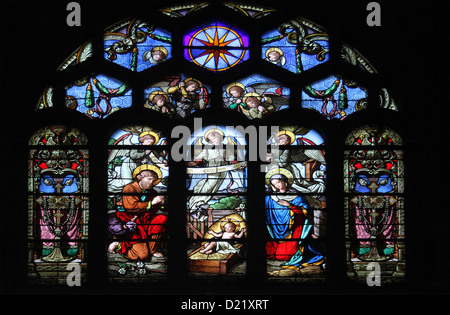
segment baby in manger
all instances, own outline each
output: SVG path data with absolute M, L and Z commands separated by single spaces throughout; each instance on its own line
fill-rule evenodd
M 207 254 L 207 255 L 211 254 L 215 251 L 219 253 L 223 253 L 226 254 L 231 253 L 235 253 L 239 251 L 239 249 L 234 247 L 229 241 L 212 241 L 204 244 L 204 246 L 199 252 L 203 254 Z M 223 226 L 223 231 L 218 233 L 214 232 L 212 229 L 207 232 L 217 238 L 230 240 L 237 238 L 242 238 L 247 229 L 243 227 L 240 231 L 236 231 L 236 225 L 228 219 Z

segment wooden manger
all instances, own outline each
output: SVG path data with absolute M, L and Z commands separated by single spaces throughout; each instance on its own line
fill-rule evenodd
M 239 250 L 237 253 L 232 253 L 224 254 L 215 252 L 211 254 L 203 254 L 199 252 L 202 248 L 205 242 L 211 238 L 211 234 L 205 233 L 210 229 L 211 229 L 219 233 L 222 220 L 227 220 L 231 218 L 235 220 L 239 220 L 241 224 L 240 228 L 245 227 L 245 222 L 240 215 L 234 214 L 225 216 L 220 220 L 213 223 L 212 211 L 208 209 L 208 219 L 202 222 L 197 222 L 197 220 L 189 221 L 189 215 L 188 220 L 187 231 L 191 238 L 199 240 L 199 247 L 190 253 L 188 255 L 188 268 L 190 272 L 197 272 L 226 275 L 241 257 L 245 246 L 241 243 L 232 245 Z

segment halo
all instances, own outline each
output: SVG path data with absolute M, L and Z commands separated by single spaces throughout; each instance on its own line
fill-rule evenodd
M 183 81 L 186 83 L 190 81 L 194 81 L 198 83 L 197 84 L 199 85 L 199 88 L 202 87 L 202 82 L 201 82 L 198 80 L 191 77 L 187 78 Z
M 289 185 L 292 185 L 293 183 L 293 177 L 292 173 L 288 170 L 283 168 L 275 168 L 266 173 L 265 179 L 267 187 L 272 187 L 272 186 L 270 182 L 270 178 L 274 175 L 279 174 L 286 176 L 288 180 Z
M 217 128 L 213 128 L 208 130 L 207 130 L 204 135 L 204 137 L 207 141 L 208 137 L 208 135 L 212 132 L 216 132 L 222 135 L 222 137 L 225 137 L 224 132 L 221 130 Z
M 231 95 L 230 90 L 233 87 L 239 87 L 244 91 L 245 91 L 245 87 L 242 83 L 238 82 L 232 82 L 234 83 L 230 83 L 226 88 L 226 92 Z
M 290 143 L 291 145 L 295 140 L 295 136 L 293 132 L 286 130 L 282 130 L 278 132 L 275 137 L 277 137 L 281 135 L 285 134 L 289 136 L 291 140 Z
M 133 172 L 133 178 L 134 180 L 137 176 L 139 174 L 144 171 L 154 171 L 157 175 L 158 179 L 153 183 L 153 186 L 157 185 L 161 180 L 162 174 L 159 168 L 151 164 L 145 164 L 138 166 Z
M 167 93 L 163 93 L 165 92 L 158 90 L 154 90 L 156 91 L 151 92 L 148 97 L 148 99 L 150 102 L 151 103 L 153 99 L 156 95 L 163 95 L 165 99 L 166 103 L 168 98 L 166 94 Z
M 146 131 L 142 132 L 139 136 L 139 138 L 140 138 L 146 135 L 150 135 L 154 137 L 155 139 L 155 144 L 157 144 L 159 140 L 159 136 L 156 132 L 152 131 Z
M 274 51 L 279 53 L 281 57 L 282 56 L 284 55 L 284 54 L 282 50 L 276 47 L 272 47 L 272 48 L 267 49 L 265 53 L 265 55 L 267 58 L 269 53 Z
M 263 99 L 262 98 L 260 94 L 253 92 L 249 92 L 244 95 L 243 100 L 242 100 L 244 104 L 246 103 L 246 99 L 249 97 L 255 97 L 259 100 Z
M 225 231 L 225 225 L 230 222 L 234 224 L 235 224 L 236 228 L 235 232 L 239 232 L 241 228 L 241 223 L 235 218 L 228 217 L 221 220 L 220 225 L 220 229 L 223 231 Z

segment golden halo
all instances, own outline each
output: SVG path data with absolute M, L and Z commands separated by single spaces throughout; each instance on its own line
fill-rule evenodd
M 260 94 L 253 92 L 249 92 L 244 95 L 243 100 L 242 100 L 245 105 L 246 103 L 246 101 L 248 97 L 255 97 L 259 100 L 263 99 L 262 98 Z
M 221 130 L 217 128 L 214 128 L 207 130 L 204 135 L 205 140 L 209 141 L 208 140 L 208 137 L 210 133 L 215 132 L 216 132 L 222 135 L 222 137 L 225 137 L 224 132 Z
M 241 228 L 241 224 L 240 223 L 237 219 L 228 217 L 228 218 L 222 220 L 220 224 L 220 229 L 223 231 L 225 231 L 225 225 L 230 222 L 234 224 L 235 224 L 236 227 L 235 232 L 239 232 Z
M 187 84 L 189 81 L 194 81 L 198 83 L 200 89 L 201 86 L 202 88 L 202 82 L 201 82 L 198 80 L 191 77 L 187 78 L 183 81 Z
M 234 83 L 230 83 L 226 88 L 226 92 L 230 95 L 231 95 L 230 90 L 233 87 L 239 87 L 244 91 L 245 91 L 245 87 L 242 83 L 238 82 L 232 82 Z
M 267 58 L 269 53 L 274 51 L 279 53 L 281 57 L 282 56 L 284 55 L 284 54 L 282 50 L 276 47 L 272 47 L 272 48 L 267 49 L 265 53 L 265 55 Z
M 278 132 L 275 137 L 277 137 L 281 135 L 285 134 L 289 136 L 291 140 L 290 139 L 290 144 L 292 144 L 295 140 L 295 136 L 293 132 L 286 130 L 282 130 Z
M 293 183 L 293 177 L 292 173 L 288 170 L 283 168 L 275 168 L 266 173 L 265 179 L 266 183 L 266 185 L 273 188 L 270 182 L 270 178 L 274 175 L 279 174 L 286 176 L 286 177 L 288 180 L 289 185 L 292 185 Z
M 150 135 L 154 137 L 155 139 L 154 145 L 155 144 L 157 144 L 159 140 L 159 135 L 156 133 L 152 131 L 146 131 L 142 132 L 139 136 L 139 138 L 140 138 L 146 135 Z
M 144 171 L 154 171 L 156 174 L 158 178 L 153 184 L 153 186 L 157 185 L 161 180 L 162 174 L 159 168 L 154 165 L 150 164 L 145 164 L 138 166 L 133 172 L 133 176 L 134 180 L 137 176 L 137 175 Z
M 166 94 L 166 93 L 162 92 L 164 91 L 154 90 L 156 91 L 151 92 L 148 97 L 149 102 L 152 103 L 153 98 L 157 95 L 163 95 L 165 99 L 166 103 L 168 98 Z
M 168 57 L 168 53 L 167 49 L 162 46 L 159 46 L 152 48 L 151 52 L 152 50 L 152 52 L 156 51 L 160 51 L 164 53 L 166 59 L 167 55 Z

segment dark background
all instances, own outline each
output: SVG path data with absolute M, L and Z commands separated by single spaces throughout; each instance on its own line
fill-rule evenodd
M 396 127 L 405 141 L 406 159 L 406 192 L 407 280 L 405 285 L 392 288 L 380 287 L 364 293 L 393 294 L 448 294 L 450 281 L 449 208 L 448 128 L 449 102 L 447 95 L 450 82 L 448 78 L 448 18 L 450 8 L 448 2 L 418 1 L 377 1 L 381 6 L 381 26 L 369 27 L 366 23 L 368 1 L 256 1 L 281 11 L 256 22 L 261 27 L 274 27 L 292 17 L 302 16 L 328 29 L 335 40 L 342 40 L 356 48 L 372 63 L 379 73 L 375 78 L 367 77 L 368 84 L 381 82 L 392 94 L 401 110 L 398 115 L 375 112 L 349 119 L 343 129 L 358 125 L 359 119 L 374 120 Z M 68 73 L 56 73 L 55 69 L 81 44 L 88 40 L 102 35 L 103 28 L 129 16 L 144 15 L 155 7 L 167 6 L 178 1 L 77 1 L 81 6 L 81 27 L 69 27 L 66 23 L 68 1 L 19 1 L 2 1 L 1 72 L 3 76 L 2 91 L 0 100 L 3 136 L 2 153 L 3 176 L 0 257 L 0 291 L 5 294 L 34 294 L 46 292 L 28 287 L 26 283 L 26 169 L 26 141 L 34 129 L 57 120 L 84 125 L 90 134 L 106 132 L 117 122 L 112 118 L 107 122 L 88 122 L 64 108 L 61 95 L 56 95 L 55 110 L 34 112 L 37 101 L 48 82 L 60 86 L 71 77 L 91 71 L 83 67 Z M 315 288 L 287 290 L 288 293 L 343 294 L 357 294 L 362 292 L 351 287 L 340 287 L 338 280 L 324 290 Z M 171 19 L 150 13 L 149 17 L 156 25 L 176 31 L 178 25 L 198 23 L 197 16 L 188 16 L 182 19 Z M 172 292 L 174 286 L 160 290 L 160 294 L 202 294 L 216 291 L 203 288 L 192 290 L 180 283 Z M 101 282 L 101 272 L 93 279 L 94 287 L 75 289 L 82 293 L 111 293 Z M 276 294 L 267 287 L 265 291 L 256 285 L 245 288 L 247 294 Z M 224 81 L 242 71 L 251 71 L 253 65 L 248 65 L 217 78 Z M 249 19 L 242 18 L 249 30 L 253 29 Z M 126 78 L 128 73 L 118 68 L 117 74 Z M 232 22 L 238 15 L 231 12 L 227 19 Z M 98 215 L 91 224 L 101 223 L 102 216 Z M 93 262 L 91 267 L 101 269 L 101 262 Z M 214 5 L 207 12 L 215 15 Z M 59 293 L 70 294 L 67 288 Z M 193 73 L 198 70 L 186 66 Z M 91 226 L 92 237 L 97 236 Z M 96 162 L 92 160 L 93 173 Z

